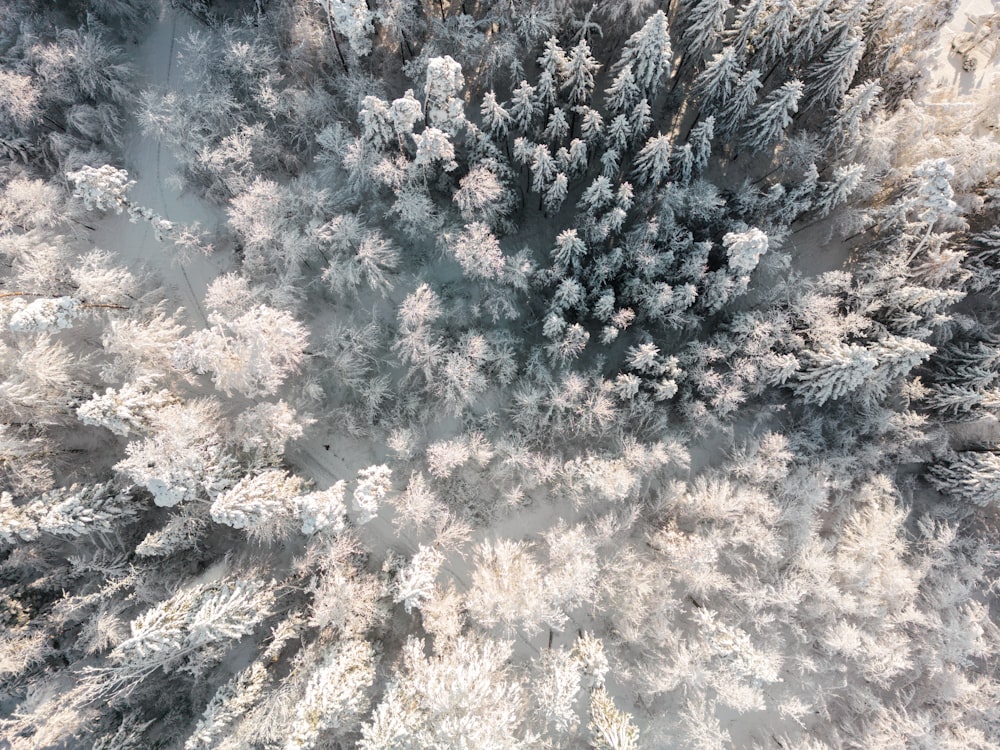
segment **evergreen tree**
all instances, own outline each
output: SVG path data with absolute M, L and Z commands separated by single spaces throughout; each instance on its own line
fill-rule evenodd
M 595 75 L 601 66 L 596 59 L 592 56 L 589 44 L 585 39 L 580 39 L 576 46 L 571 50 L 567 57 L 565 80 L 561 88 L 568 92 L 568 98 L 571 104 L 578 105 L 585 105 L 589 103 L 595 86 Z
M 714 114 L 725 108 L 736 93 L 740 75 L 739 63 L 733 48 L 727 46 L 720 52 L 715 54 L 702 71 L 695 77 L 691 89 L 691 94 L 699 99 L 702 111 Z
M 630 65 L 626 64 L 619 70 L 610 87 L 605 90 L 605 104 L 613 112 L 617 114 L 627 113 L 636 102 L 641 92 L 637 85 Z
M 483 124 L 492 137 L 499 139 L 505 138 L 509 130 L 512 120 L 512 116 L 497 100 L 495 93 L 491 90 L 485 94 L 480 110 Z
M 513 91 L 509 105 L 510 116 L 515 127 L 522 133 L 528 134 L 532 132 L 536 118 L 541 114 L 541 109 L 535 96 L 535 88 L 525 81 L 521 81 L 519 85 Z
M 635 81 L 647 98 L 654 98 L 663 82 L 669 76 L 672 56 L 667 18 L 662 10 L 658 10 L 646 20 L 642 28 L 632 34 L 626 42 L 615 69 L 620 71 L 627 66 L 631 68 Z
M 839 106 L 843 97 L 848 90 L 860 63 L 865 48 L 860 38 L 850 35 L 843 41 L 832 47 L 825 53 L 820 61 L 807 72 L 807 100 L 810 106 Z
M 747 47 L 752 38 L 761 18 L 765 11 L 768 0 L 748 0 L 737 9 L 733 27 L 725 34 L 725 43 L 734 49 L 737 59 L 744 60 L 747 55 Z
M 670 168 L 670 157 L 671 147 L 670 140 L 666 135 L 659 134 L 646 141 L 646 145 L 641 148 L 635 158 L 635 174 L 640 182 L 653 188 L 659 187 L 660 183 L 665 179 Z
M 756 108 L 744 125 L 742 141 L 750 150 L 759 151 L 784 138 L 786 128 L 792 123 L 792 117 L 798 110 L 798 104 L 803 92 L 803 83 L 797 80 L 792 80 L 770 93 Z
M 946 459 L 930 465 L 928 471 L 930 481 L 940 492 L 949 494 L 959 500 L 969 502 L 976 506 L 983 507 L 1000 503 L 1000 456 L 992 450 L 951 452 Z
M 758 29 L 753 35 L 754 54 L 752 67 L 769 71 L 781 61 L 788 53 L 791 32 L 798 16 L 797 0 L 767 0 L 766 9 Z M 765 82 L 771 73 L 764 77 Z
M 696 63 L 700 63 L 704 54 L 712 49 L 720 41 L 725 25 L 726 14 L 731 8 L 730 0 L 681 0 L 678 7 L 678 14 L 682 19 L 681 40 L 685 50 L 685 56 L 693 59 Z
M 762 86 L 761 77 L 759 70 L 750 70 L 739 77 L 736 83 L 733 95 L 725 104 L 718 109 L 715 118 L 715 132 L 721 138 L 728 138 L 739 131 L 757 101 L 758 93 Z

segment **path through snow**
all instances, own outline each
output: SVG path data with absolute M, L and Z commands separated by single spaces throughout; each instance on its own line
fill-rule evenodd
M 173 298 L 181 302 L 188 312 L 190 322 L 198 327 L 207 325 L 202 303 L 207 285 L 232 265 L 232 254 L 218 252 L 210 256 L 193 253 L 181 264 L 171 243 L 157 241 L 149 222 L 130 223 L 126 214 L 107 216 L 98 227 L 93 240 L 98 247 L 116 252 L 126 266 L 146 266 L 153 272 Z M 136 204 L 148 207 L 172 222 L 187 225 L 198 223 L 212 241 L 226 222 L 224 214 L 191 192 L 180 193 L 167 185 L 170 176 L 179 170 L 178 162 L 172 151 L 157 138 L 144 135 L 134 122 L 125 139 L 125 168 L 136 184 L 129 192 L 129 198 Z M 163 2 L 153 29 L 134 51 L 131 60 L 138 72 L 137 89 L 170 89 L 182 83 L 176 64 L 176 41 L 195 27 L 194 19 Z

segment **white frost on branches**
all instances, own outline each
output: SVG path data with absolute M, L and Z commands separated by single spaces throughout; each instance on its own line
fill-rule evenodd
M 302 480 L 281 470 L 270 470 L 253 477 L 245 477 L 231 488 L 218 496 L 209 510 L 213 521 L 239 529 L 255 529 L 265 525 L 278 524 L 292 514 L 296 507 L 296 499 L 302 490 Z
M 444 556 L 436 547 L 420 544 L 410 563 L 401 570 L 396 578 L 394 590 L 394 601 L 403 603 L 406 612 L 410 613 L 433 595 L 435 579 L 444 561 Z
M 70 328 L 75 320 L 81 315 L 82 307 L 80 301 L 71 297 L 62 297 L 37 299 L 29 303 L 11 316 L 8 325 L 9 329 L 13 332 L 32 332 L 60 330 Z
M 358 472 L 358 481 L 352 496 L 352 509 L 359 513 L 358 522 L 362 524 L 369 522 L 378 514 L 379 503 L 388 493 L 391 488 L 391 469 L 384 464 L 370 466 Z
M 374 14 L 369 9 L 365 0 L 316 0 L 326 12 L 333 27 L 346 37 L 353 52 L 362 57 L 368 55 L 372 50 L 371 36 L 374 32 Z
M 309 750 L 317 745 L 323 732 L 335 728 L 343 733 L 353 730 L 369 704 L 368 689 L 375 682 L 377 658 L 369 642 L 357 639 L 346 639 L 332 645 L 322 662 L 310 677 L 302 700 L 298 702 L 290 735 L 283 750 Z
M 323 531 L 335 534 L 340 533 L 346 526 L 345 518 L 346 514 L 346 508 L 344 500 L 346 488 L 346 483 L 341 479 L 326 490 L 310 493 L 298 498 L 298 514 L 302 524 L 301 533 L 309 535 Z
M 129 179 L 127 171 L 114 168 L 110 164 L 95 168 L 88 165 L 66 175 L 75 188 L 74 196 L 82 199 L 86 207 L 91 210 L 113 211 L 119 214 L 131 204 L 124 194 L 137 183 Z
M 729 267 L 740 274 L 749 274 L 757 267 L 760 257 L 767 252 L 769 244 L 767 235 L 758 228 L 751 228 L 744 232 L 737 233 L 731 232 L 724 235 L 722 242 L 727 252 Z
M 447 56 L 431 58 L 427 65 L 425 92 L 427 115 L 430 125 L 454 134 L 465 121 L 464 104 L 461 98 L 461 93 L 465 83 L 460 64 L 451 57 Z
M 168 389 L 154 391 L 139 383 L 128 383 L 117 390 L 108 387 L 103 394 L 96 394 L 77 408 L 77 418 L 84 424 L 106 428 L 115 434 L 125 436 L 148 428 L 152 414 L 177 401 Z
M 211 372 L 216 387 L 229 395 L 235 390 L 250 398 L 273 393 L 290 373 L 296 370 L 303 359 L 308 335 L 307 331 L 290 313 L 263 305 L 259 305 L 230 321 L 218 313 L 209 314 L 210 328 L 194 332 L 176 345 L 171 358 L 174 366 L 202 373 Z

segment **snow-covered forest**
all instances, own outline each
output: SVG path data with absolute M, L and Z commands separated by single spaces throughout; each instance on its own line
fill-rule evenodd
M 1000 1 L 977 0 L 4 0 L 0 19 L 0 749 L 231 750 L 996 750 L 1000 741 Z

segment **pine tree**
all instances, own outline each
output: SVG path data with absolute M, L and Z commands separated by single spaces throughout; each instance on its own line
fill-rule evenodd
M 682 0 L 679 5 L 678 14 L 683 20 L 682 25 L 681 41 L 685 49 L 685 56 L 699 63 L 704 54 L 716 45 L 720 39 L 724 28 L 726 15 L 731 7 L 729 0 Z
M 535 88 L 526 82 L 522 80 L 512 93 L 509 105 L 509 113 L 515 128 L 522 133 L 529 134 L 532 130 L 536 119 L 542 112 L 535 95 Z
M 864 52 L 864 45 L 861 39 L 855 36 L 848 36 L 845 40 L 830 48 L 818 63 L 808 70 L 806 79 L 807 85 L 807 100 L 810 106 L 840 106 L 842 98 L 848 90 L 857 70 Z
M 879 364 L 877 357 L 866 347 L 856 344 L 837 343 L 825 345 L 821 349 L 806 352 L 803 357 L 804 367 L 797 375 L 797 381 L 792 388 L 807 402 L 822 405 L 829 400 L 837 400 L 855 391 L 871 381 Z
M 570 124 L 566 116 L 566 112 L 563 108 L 559 107 L 553 110 L 542 136 L 545 141 L 556 146 L 562 143 L 564 139 L 568 136 L 570 129 Z
M 296 704 L 295 716 L 283 750 L 309 750 L 317 746 L 324 732 L 331 730 L 344 734 L 354 731 L 359 724 L 370 703 L 368 691 L 375 682 L 378 658 L 368 642 L 356 639 L 344 639 L 331 644 L 322 660 L 311 673 L 301 700 Z
M 750 150 L 759 151 L 784 138 L 786 128 L 792 123 L 792 115 L 798 111 L 798 104 L 803 92 L 803 84 L 797 80 L 792 80 L 770 93 L 757 107 L 744 125 L 742 141 Z
M 791 54 L 796 64 L 801 65 L 809 62 L 829 30 L 830 16 L 830 10 L 835 4 L 834 0 L 806 0 L 807 4 L 799 10 L 799 21 L 796 28 L 796 33 L 791 50 Z
M 666 177 L 671 167 L 670 158 L 672 147 L 669 137 L 659 134 L 657 136 L 650 138 L 636 156 L 634 162 L 635 173 L 640 182 L 654 189 L 660 185 Z
M 709 116 L 692 129 L 688 137 L 688 144 L 692 150 L 692 165 L 693 171 L 696 175 L 700 173 L 706 168 L 711 157 L 712 149 L 712 142 L 715 135 L 715 125 L 716 121 L 714 116 Z
M 762 86 L 760 71 L 754 69 L 746 72 L 737 81 L 733 95 L 726 104 L 719 108 L 715 117 L 715 132 L 721 138 L 728 138 L 739 131 L 757 101 L 758 93 Z
M 272 589 L 262 582 L 237 580 L 200 584 L 187 588 L 139 615 L 130 625 L 131 636 L 115 647 L 108 658 L 114 666 L 97 669 L 92 673 L 103 679 L 103 690 L 110 692 L 127 692 L 161 668 L 167 671 L 181 664 L 181 660 L 205 649 L 208 659 L 221 655 L 220 645 L 228 641 L 234 641 L 252 632 L 260 622 L 270 614 L 275 598 Z
M 305 328 L 287 312 L 259 304 L 236 318 L 228 319 L 218 313 L 211 313 L 208 318 L 211 328 L 194 332 L 175 346 L 171 359 L 176 367 L 201 373 L 211 372 L 216 387 L 227 394 L 237 391 L 248 397 L 272 394 L 290 374 L 298 369 L 304 357 L 308 335 Z
M 844 203 L 848 198 L 859 186 L 864 176 L 865 168 L 863 164 L 849 164 L 836 167 L 831 180 L 820 184 L 815 204 L 815 209 L 822 218 L 829 215 L 834 208 Z
M 492 137 L 499 139 L 505 138 L 509 130 L 512 120 L 512 115 L 497 100 L 495 93 L 491 90 L 484 95 L 480 110 L 483 124 Z
M 635 103 L 640 95 L 640 90 L 636 83 L 631 65 L 626 64 L 618 72 L 609 88 L 605 89 L 605 104 L 613 112 L 617 114 L 627 113 Z
M 861 137 L 861 128 L 864 121 L 878 105 L 879 98 L 882 92 L 882 88 L 877 80 L 867 80 L 851 88 L 846 95 L 829 130 L 829 139 L 838 150 L 846 151 L 854 147 L 859 141 Z
M 567 57 L 565 81 L 562 86 L 563 90 L 568 92 L 568 99 L 572 105 L 585 105 L 589 103 L 595 86 L 595 75 L 601 66 L 591 53 L 590 47 L 587 41 L 581 38 L 577 44 L 570 52 Z
M 582 268 L 582 259 L 587 253 L 587 247 L 585 243 L 578 235 L 577 230 L 573 229 L 565 229 L 557 236 L 555 246 L 552 252 L 552 258 L 563 273 L 570 272 L 575 276 L 579 274 Z
M 564 173 L 558 172 L 546 188 L 544 194 L 544 205 L 547 214 L 551 216 L 558 212 L 567 196 L 568 190 L 568 178 Z
M 725 43 L 733 48 L 738 59 L 742 60 L 746 58 L 748 45 L 763 14 L 768 0 L 749 0 L 738 8 L 732 28 L 725 34 Z
M 352 509 L 359 513 L 358 522 L 362 524 L 369 522 L 377 515 L 380 503 L 391 489 L 391 469 L 384 464 L 371 466 L 358 472 L 357 483 L 352 495 Z
M 769 248 L 768 236 L 758 228 L 751 228 L 744 232 L 738 233 L 730 232 L 723 236 L 722 243 L 726 250 L 729 267 L 738 274 L 749 274 L 757 267 L 760 258 Z
M 667 18 L 663 11 L 658 10 L 646 20 L 642 28 L 632 34 L 626 42 L 619 60 L 615 67 L 617 71 L 629 65 L 633 73 L 635 81 L 647 98 L 655 97 L 665 78 L 669 77 L 672 54 Z
M 595 109 L 585 106 L 575 107 L 575 111 L 580 117 L 580 129 L 581 135 L 585 142 L 593 148 L 601 142 L 604 132 L 604 120 L 600 113 Z
M 728 105 L 736 92 L 741 72 L 734 48 L 726 47 L 720 52 L 715 54 L 693 81 L 690 94 L 699 99 L 701 110 L 711 114 L 717 113 Z
M 487 280 L 499 278 L 505 272 L 506 260 L 498 240 L 487 225 L 480 222 L 475 222 L 465 226 L 457 236 L 446 238 L 449 252 L 469 277 Z
M 1000 454 L 993 451 L 963 451 L 950 453 L 946 459 L 932 464 L 928 467 L 928 475 L 931 482 L 939 491 L 977 506 L 983 507 L 1000 503 Z
M 768 0 L 762 21 L 752 37 L 754 50 L 753 67 L 762 70 L 769 70 L 788 54 L 791 32 L 798 17 L 797 0 Z M 769 75 L 764 77 L 765 82 Z
M 360 57 L 368 55 L 372 50 L 371 36 L 374 32 L 374 15 L 363 0 L 317 0 L 327 13 L 331 28 L 344 35 L 347 39 L 353 52 Z
M 604 687 L 600 686 L 591 691 L 590 704 L 590 722 L 589 726 L 595 750 L 639 750 L 639 731 L 629 714 L 618 709 Z
M 232 487 L 219 495 L 210 507 L 211 518 L 216 522 L 239 529 L 244 529 L 253 537 L 262 539 L 280 533 L 282 527 L 295 513 L 298 498 L 303 488 L 303 480 L 276 469 L 266 471 L 258 475 L 245 477 Z
M 420 544 L 417 551 L 413 556 L 409 564 L 402 569 L 397 576 L 394 587 L 394 601 L 403 603 L 406 612 L 410 613 L 433 595 L 435 580 L 444 561 L 444 556 L 436 547 Z

